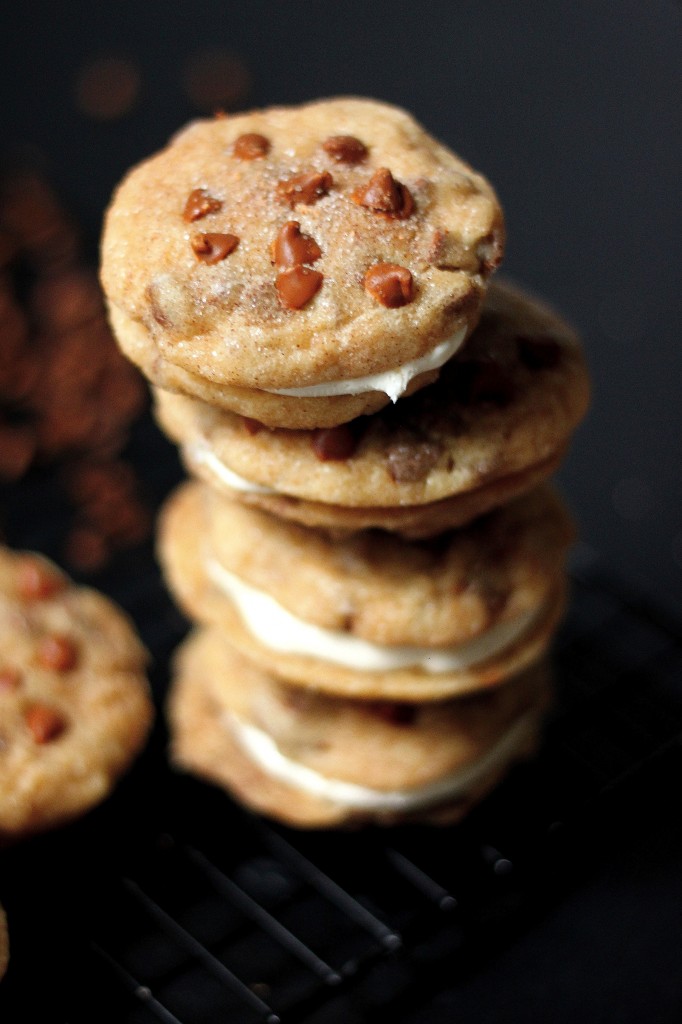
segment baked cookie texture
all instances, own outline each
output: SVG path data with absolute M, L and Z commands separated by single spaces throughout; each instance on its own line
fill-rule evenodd
M 106 217 L 102 243 L 101 276 L 115 333 L 124 352 L 158 385 L 279 427 L 329 427 L 375 410 L 406 391 L 433 381 L 441 362 L 458 347 L 477 322 L 487 281 L 504 254 L 504 223 L 500 205 L 490 184 L 399 108 L 371 100 L 345 97 L 193 122 L 175 136 L 166 148 L 130 171 L 116 191 Z M 398 382 L 366 380 L 424 359 Z
M 572 434 L 586 412 L 589 399 L 589 378 L 581 346 L 573 330 L 553 311 L 511 284 L 491 283 L 479 325 L 465 345 L 443 368 L 437 381 L 391 407 L 331 430 L 270 430 L 256 422 L 190 398 L 155 389 L 155 411 L 161 427 L 178 445 L 188 471 L 236 500 L 309 525 L 344 531 L 379 527 L 413 537 L 426 536 L 463 524 L 527 491 L 554 472 L 563 457 Z
M 391 821 L 457 822 L 537 742 L 548 697 L 547 653 L 567 599 L 566 555 L 575 533 L 569 514 L 545 481 L 555 472 L 589 403 L 589 380 L 580 341 L 558 314 L 511 283 L 490 283 L 506 246 L 503 213 L 491 185 L 402 110 L 375 100 L 341 97 L 192 122 L 123 179 L 106 213 L 100 274 L 118 346 L 151 382 L 158 424 L 177 445 L 191 479 L 170 495 L 157 523 L 159 561 L 176 602 L 197 627 L 177 654 L 168 703 L 172 755 L 176 764 L 222 786 L 249 808 L 298 827 L 319 827 Z
M 69 821 L 104 799 L 144 745 L 152 723 L 153 708 L 145 673 L 147 655 L 128 617 L 105 596 L 90 588 L 76 585 L 50 561 L 35 553 L 12 551 L 0 547 L 0 634 L 3 640 L 0 661 L 0 845 Z
M 176 681 L 169 698 L 168 713 L 173 735 L 172 756 L 176 764 L 228 789 L 248 807 L 296 827 L 314 828 L 375 822 L 384 825 L 407 821 L 450 823 L 458 820 L 496 784 L 514 762 L 530 755 L 535 749 L 551 696 L 550 672 L 543 662 L 492 691 L 441 703 L 425 705 L 347 700 L 288 686 L 231 650 L 218 630 L 199 630 L 190 635 L 176 654 Z M 249 743 L 249 732 L 267 738 L 265 753 Z
M 465 530 L 452 531 L 430 541 L 412 542 L 381 531 L 364 531 L 339 539 L 231 502 L 194 481 L 181 486 L 169 499 L 158 524 L 159 557 L 172 592 L 189 617 L 220 627 L 234 647 L 266 670 L 297 685 L 362 699 L 431 700 L 494 685 L 544 654 L 564 605 L 566 552 L 573 538 L 573 526 L 559 499 L 545 487 L 483 518 Z

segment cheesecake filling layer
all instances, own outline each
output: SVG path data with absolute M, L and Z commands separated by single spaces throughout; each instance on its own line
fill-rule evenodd
M 211 581 L 233 602 L 245 626 L 263 646 L 281 653 L 319 658 L 354 670 L 382 672 L 410 668 L 418 668 L 432 674 L 460 671 L 484 662 L 508 648 L 527 632 L 540 613 L 541 608 L 531 610 L 509 621 L 500 622 L 477 637 L 448 648 L 410 645 L 382 645 L 373 643 L 343 631 L 325 629 L 304 621 L 293 615 L 269 595 L 251 586 L 226 569 L 214 558 L 209 558 L 205 565 Z
M 490 774 L 505 769 L 537 731 L 539 714 L 534 708 L 520 716 L 486 753 L 474 762 L 439 780 L 420 787 L 395 790 L 379 790 L 328 777 L 284 755 L 270 735 L 228 712 L 226 719 L 236 739 L 250 758 L 267 774 L 290 786 L 341 806 L 377 812 L 401 811 L 408 812 L 465 796 Z
M 408 362 L 392 370 L 347 380 L 325 382 L 308 386 L 279 389 L 263 389 L 275 394 L 294 397 L 327 397 L 339 395 L 358 395 L 376 391 L 385 393 L 394 403 L 403 395 L 412 379 L 423 373 L 440 367 L 451 358 L 461 346 L 466 337 L 467 329 L 463 328 L 454 335 L 435 346 L 430 352 L 423 356 Z

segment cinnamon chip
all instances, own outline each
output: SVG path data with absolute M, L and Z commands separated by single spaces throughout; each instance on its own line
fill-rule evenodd
M 198 259 L 210 265 L 215 264 L 222 261 L 235 249 L 239 242 L 239 238 L 233 234 L 225 233 L 204 233 L 193 236 L 191 240 L 191 246 Z
M 270 151 L 270 143 L 268 139 L 261 134 L 255 133 L 247 133 L 238 137 L 235 141 L 233 147 L 233 154 L 237 159 L 244 160 L 251 160 L 264 157 Z
M 397 483 L 414 483 L 423 480 L 438 461 L 442 452 L 440 444 L 424 439 L 407 437 L 396 442 L 390 446 L 387 452 L 388 469 L 390 477 Z
M 221 209 L 222 205 L 221 201 L 213 197 L 204 189 L 199 188 L 192 191 L 187 198 L 183 212 L 183 218 L 188 222 L 193 222 Z
M 35 703 L 25 711 L 25 721 L 36 743 L 43 744 L 58 738 L 66 729 L 66 721 L 58 711 L 46 704 Z
M 282 271 L 278 275 L 275 282 L 278 295 L 281 305 L 286 309 L 292 310 L 301 308 L 309 302 L 322 285 L 323 274 L 304 266 L 298 265 Z
M 281 229 L 271 247 L 272 260 L 279 269 L 285 269 L 302 264 L 311 264 L 321 257 L 322 253 L 318 245 L 312 237 L 301 232 L 299 221 L 287 221 Z
M 369 268 L 365 274 L 363 281 L 363 286 L 368 293 L 385 307 L 396 308 L 409 304 L 414 299 L 414 290 L 412 274 L 407 268 L 396 264 L 388 263 L 378 263 Z
M 346 460 L 354 454 L 357 446 L 357 438 L 346 423 L 332 428 L 320 428 L 312 431 L 311 443 L 314 453 L 320 461 L 333 461 Z
M 21 562 L 18 573 L 17 584 L 18 596 L 25 601 L 41 600 L 51 597 L 64 586 L 63 578 L 56 574 L 39 561 L 30 557 Z
M 309 205 L 313 204 L 328 193 L 333 183 L 333 178 L 331 174 L 326 172 L 306 172 L 296 175 L 289 179 L 281 181 L 277 185 L 277 195 L 292 207 L 299 203 Z
M 355 137 L 348 135 L 340 135 L 328 137 L 322 145 L 323 149 L 331 158 L 340 163 L 356 164 L 365 160 L 368 154 L 368 150 L 364 143 Z
M 388 168 L 379 168 L 372 176 L 368 183 L 355 189 L 351 196 L 352 201 L 370 209 L 375 212 L 399 219 L 404 219 L 410 216 L 414 208 L 414 202 L 411 194 L 407 187 L 395 179 Z
M 78 654 L 76 646 L 70 638 L 57 634 L 47 636 L 43 639 L 38 649 L 37 658 L 41 667 L 61 672 L 67 672 L 75 667 L 78 659 Z
M 0 669 L 0 693 L 10 691 L 14 691 L 18 689 L 22 680 L 21 672 L 16 668 L 7 666 Z

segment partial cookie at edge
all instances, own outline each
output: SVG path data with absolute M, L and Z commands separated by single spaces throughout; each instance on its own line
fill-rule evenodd
M 105 798 L 145 744 L 152 722 L 153 707 L 145 672 L 147 655 L 129 618 L 105 596 L 91 588 L 78 586 L 46 559 L 30 552 L 15 552 L 2 548 L 0 552 L 0 623 L 4 637 L 0 673 L 0 842 L 9 842 L 64 823 L 85 812 Z

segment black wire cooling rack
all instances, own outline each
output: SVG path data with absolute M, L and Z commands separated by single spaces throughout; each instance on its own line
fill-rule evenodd
M 237 808 L 222 792 L 167 769 L 162 719 L 149 748 L 110 800 L 79 823 L 0 853 L 0 896 L 12 925 L 12 965 L 0 988 L 0 1019 L 4 1023 L 38 1019 L 67 1024 L 92 1020 L 139 1024 L 249 1024 L 253 1023 L 352 1024 L 395 1012 L 448 985 L 536 920 L 566 884 L 584 838 L 612 812 L 631 783 L 670 758 L 678 765 L 682 723 L 682 624 L 675 618 L 602 573 L 596 560 L 583 557 L 573 571 L 573 599 L 555 648 L 557 700 L 542 750 L 532 762 L 521 767 L 459 827 L 374 829 L 345 833 L 305 833 L 274 826 Z M 131 612 L 155 658 L 151 679 L 160 701 L 166 682 L 168 656 L 186 628 L 161 584 L 151 549 L 123 556 L 105 578 L 106 589 Z M 22 528 L 43 551 L 45 480 L 27 483 L 22 490 Z

